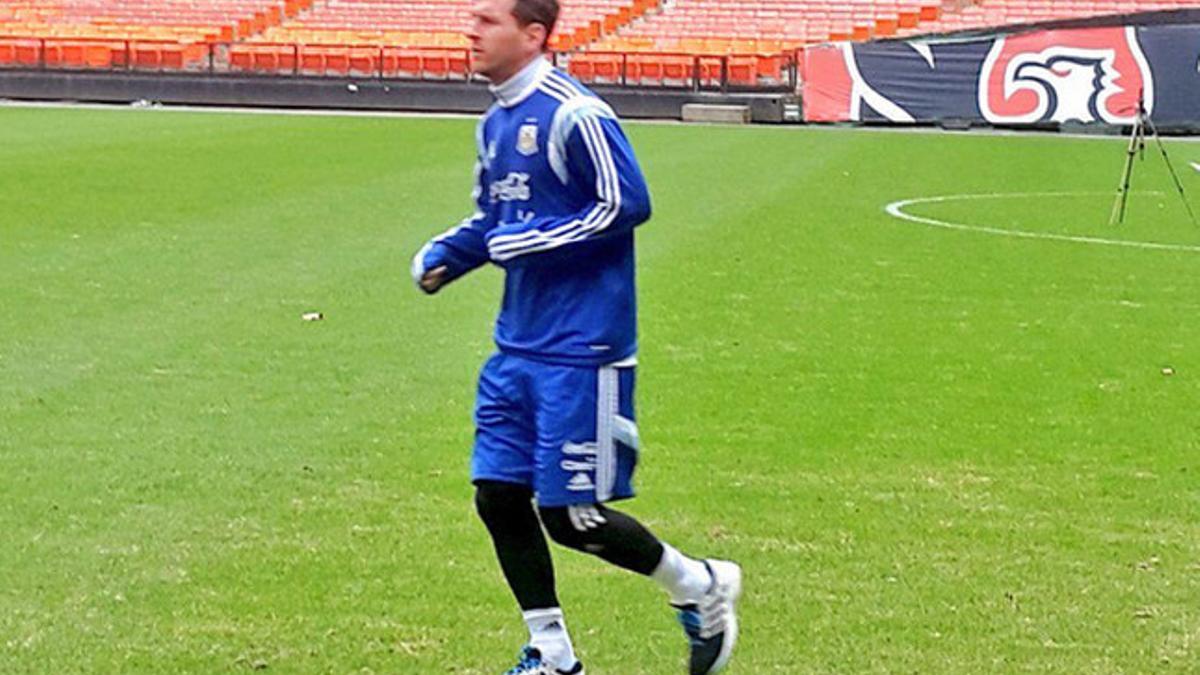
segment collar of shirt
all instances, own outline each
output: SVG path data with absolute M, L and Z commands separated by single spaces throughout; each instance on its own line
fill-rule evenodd
M 551 64 L 543 57 L 539 55 L 520 71 L 502 83 L 488 87 L 500 105 L 507 108 L 515 106 L 527 98 L 540 85 L 543 78 L 552 68 Z

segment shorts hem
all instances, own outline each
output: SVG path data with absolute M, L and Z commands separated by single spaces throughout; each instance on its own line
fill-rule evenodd
M 494 474 L 473 474 L 470 479 L 472 484 L 477 486 L 479 482 L 484 481 L 505 483 L 527 488 L 533 490 L 533 485 L 532 480 L 527 481 L 509 476 Z
M 600 504 L 604 504 L 622 501 L 634 498 L 637 493 L 629 492 L 630 493 L 616 494 L 605 500 L 597 500 L 594 495 L 589 496 L 585 495 L 561 497 L 556 499 L 543 499 L 541 495 L 536 495 L 536 500 L 539 507 L 557 508 L 562 507 Z

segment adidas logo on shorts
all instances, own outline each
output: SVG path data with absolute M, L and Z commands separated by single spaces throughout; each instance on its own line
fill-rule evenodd
M 584 473 L 577 473 L 567 482 L 567 489 L 573 491 L 585 491 L 594 489 L 594 484 L 590 477 Z

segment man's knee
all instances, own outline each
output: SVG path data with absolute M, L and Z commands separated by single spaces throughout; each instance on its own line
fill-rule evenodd
M 483 480 L 476 483 L 475 501 L 477 512 L 490 531 L 503 531 L 518 527 L 527 527 L 533 519 L 532 498 L 532 491 L 524 486 L 496 481 Z
M 606 510 L 602 504 L 559 507 L 540 507 L 539 512 L 543 525 L 550 536 L 556 543 L 567 547 L 590 552 L 597 552 L 601 544 L 599 535 L 608 522 Z

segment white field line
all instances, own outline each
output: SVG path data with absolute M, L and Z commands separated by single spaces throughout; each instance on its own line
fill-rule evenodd
M 905 208 L 919 204 L 933 204 L 960 201 L 996 199 L 1051 198 L 1097 196 L 1112 196 L 1112 193 L 1087 192 L 1025 192 L 1021 193 L 991 193 L 951 195 L 916 198 L 896 201 L 886 205 L 885 210 L 889 215 L 902 220 L 928 226 L 952 230 L 976 232 L 994 235 L 1039 240 L 1047 240 L 1096 245 L 1116 246 L 1149 250 L 1184 252 L 1200 252 L 1200 246 L 1102 238 L 1006 229 L 940 220 L 906 213 Z M 1162 192 L 1141 192 L 1130 194 L 1162 195 Z

